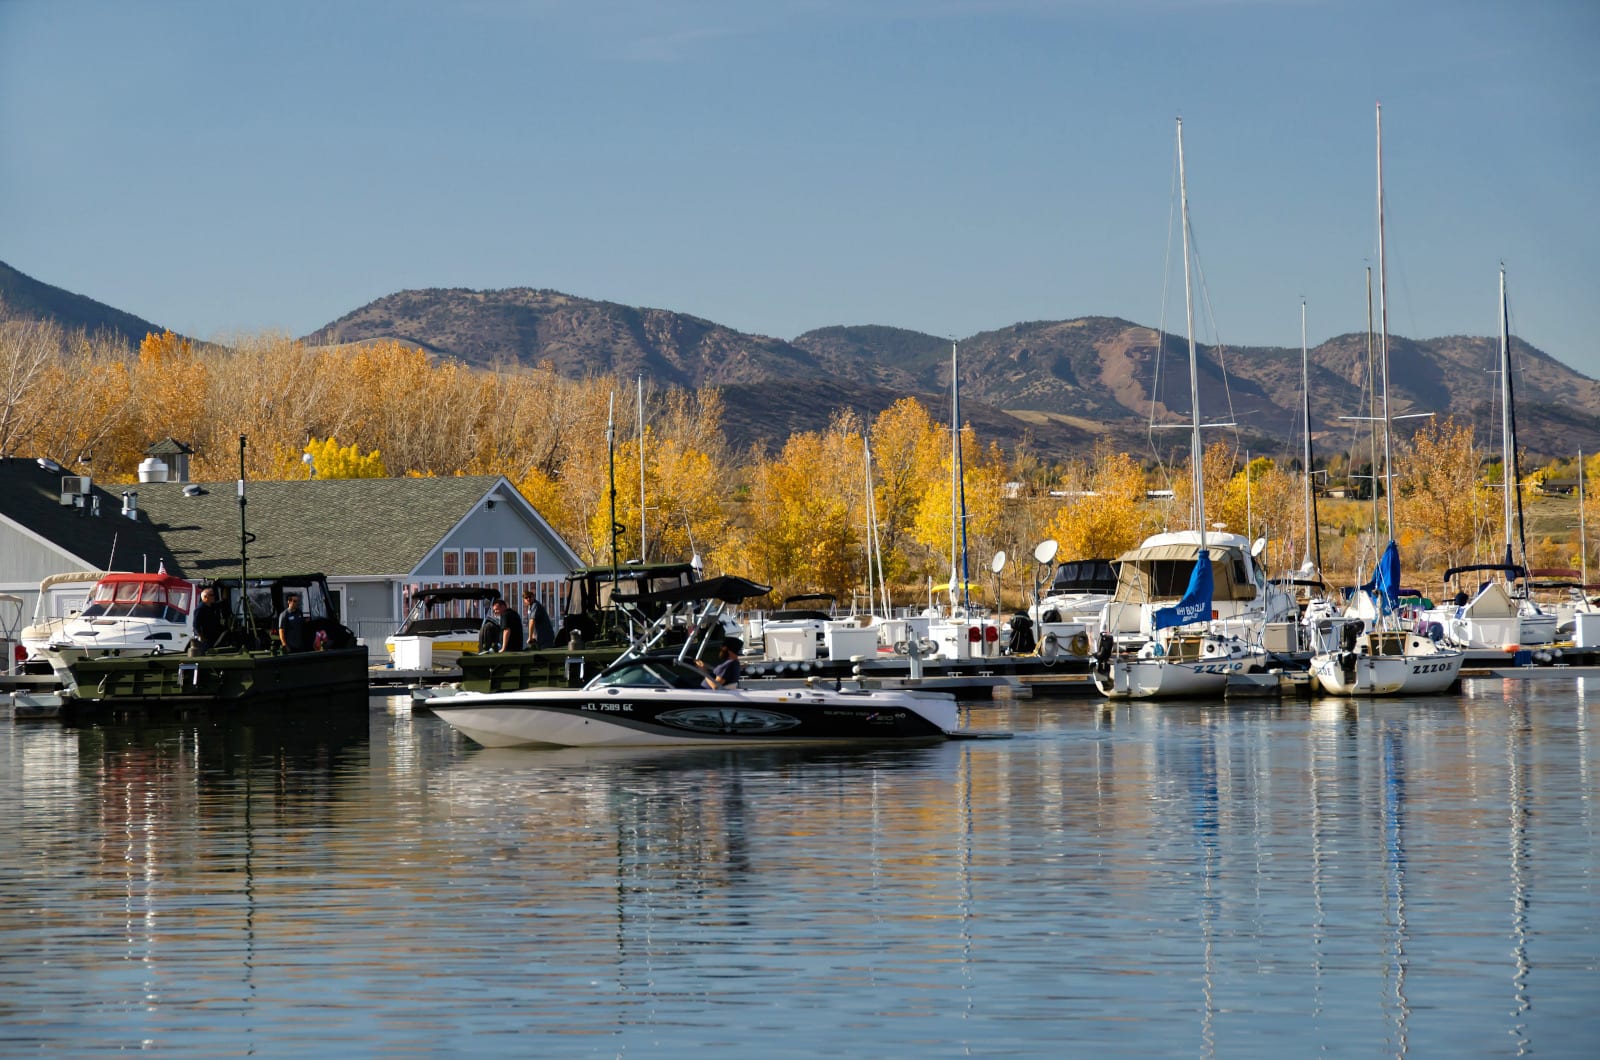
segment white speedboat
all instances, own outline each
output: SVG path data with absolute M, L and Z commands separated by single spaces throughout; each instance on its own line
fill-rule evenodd
M 1055 566 L 1050 586 L 1029 610 L 1038 654 L 1049 659 L 1061 654 L 1087 655 L 1099 637 L 1105 606 L 1114 596 L 1118 579 L 1114 562 L 1108 559 L 1083 559 L 1063 562 Z
M 643 746 L 934 741 L 982 734 L 960 731 L 957 702 L 948 694 L 919 691 L 854 690 L 833 685 L 778 689 L 706 688 L 704 671 L 673 658 L 646 656 L 623 660 L 582 689 L 539 689 L 499 693 L 463 693 L 429 699 L 432 712 L 472 740 L 487 747 L 542 746 L 626 747 Z

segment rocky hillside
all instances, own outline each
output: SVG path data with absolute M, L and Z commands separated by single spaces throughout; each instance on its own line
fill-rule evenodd
M 474 291 L 454 289 L 399 292 L 363 307 L 308 336 L 317 344 L 394 338 L 476 365 L 549 362 L 564 373 L 617 372 L 688 386 L 712 384 L 728 388 L 729 431 L 736 442 L 780 442 L 791 430 L 820 428 L 837 408 L 852 407 L 868 417 L 902 396 L 920 396 L 941 416 L 949 409 L 950 339 L 882 326 L 837 326 L 811 331 L 790 342 L 738 332 L 699 318 L 529 289 Z M 959 361 L 964 411 L 984 436 L 1009 446 L 1028 438 L 1048 453 L 1078 452 L 1103 434 L 1143 452 L 1153 401 L 1160 421 L 1182 421 L 1190 414 L 1186 342 L 1170 334 L 1159 358 L 1155 330 L 1118 318 L 1089 317 L 1072 320 L 1027 322 L 961 339 Z M 1300 350 L 1284 348 L 1201 348 L 1201 402 L 1206 420 L 1239 422 L 1245 445 L 1262 452 L 1284 448 L 1298 435 L 1301 418 Z M 1395 415 L 1418 410 L 1473 418 L 1483 438 L 1495 416 L 1496 338 L 1455 336 L 1422 341 L 1392 336 L 1390 396 Z M 1514 339 L 1520 440 L 1531 455 L 1552 456 L 1600 448 L 1600 384 Z M 1356 428 L 1340 417 L 1363 414 L 1368 398 L 1364 333 L 1334 337 L 1310 351 L 1313 423 L 1319 446 L 1348 446 Z
M 160 333 L 164 330 L 158 325 L 90 298 L 38 281 L 0 261 L 0 305 L 6 313 L 27 318 L 54 320 L 69 332 L 81 329 L 89 334 L 108 333 L 119 335 L 131 345 L 135 345 L 151 332 Z

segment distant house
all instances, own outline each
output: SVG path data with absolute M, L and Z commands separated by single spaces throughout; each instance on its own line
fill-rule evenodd
M 71 570 L 154 570 L 163 564 L 169 573 L 196 579 L 239 575 L 242 530 L 252 535 L 245 552 L 249 575 L 323 572 L 340 601 L 343 618 L 377 653 L 402 618 L 413 591 L 426 585 L 494 585 L 516 604 L 523 589 L 536 590 L 552 613 L 558 612 L 560 589 L 580 559 L 506 478 L 498 476 L 379 479 L 324 479 L 246 482 L 242 511 L 236 482 L 145 481 L 110 492 L 60 468 L 31 460 L 0 460 L 0 590 L 32 599 L 43 576 Z M 150 477 L 166 477 L 164 460 Z

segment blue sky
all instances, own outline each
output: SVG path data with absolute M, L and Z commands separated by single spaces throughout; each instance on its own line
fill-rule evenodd
M 1509 266 L 1514 331 L 1580 371 L 1600 376 L 1600 178 L 1600 3 L 1550 0 L 993 0 L 332 0 L 272 2 L 0 0 L 0 259 L 33 276 L 205 339 L 271 329 L 302 335 L 375 298 L 407 287 L 548 287 L 581 296 L 688 312 L 743 330 L 786 338 L 827 324 L 882 324 L 959 337 L 1021 321 L 1107 314 L 1155 325 L 1162 315 L 1176 115 L 1184 118 L 1191 207 L 1217 337 L 1231 345 L 1298 345 L 1300 297 L 1308 298 L 1311 342 L 1365 327 L 1363 266 L 1376 263 L 1374 102 L 1383 102 L 1391 332 L 1417 337 L 1494 332 L 1497 263 Z M 1169 325 L 1182 329 L 1181 287 L 1165 304 Z

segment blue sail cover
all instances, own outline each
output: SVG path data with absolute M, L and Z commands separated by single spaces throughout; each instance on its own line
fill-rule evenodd
M 1396 542 L 1391 539 L 1375 567 L 1372 580 L 1362 585 L 1361 589 L 1375 593 L 1382 603 L 1385 611 L 1392 610 L 1396 604 L 1397 591 L 1400 585 L 1401 575 L 1400 561 Z
M 1154 613 L 1153 620 L 1155 630 L 1210 620 L 1212 611 L 1213 583 L 1212 567 L 1208 550 L 1202 550 L 1197 553 L 1196 562 L 1187 589 L 1178 604 L 1172 607 L 1159 609 Z

